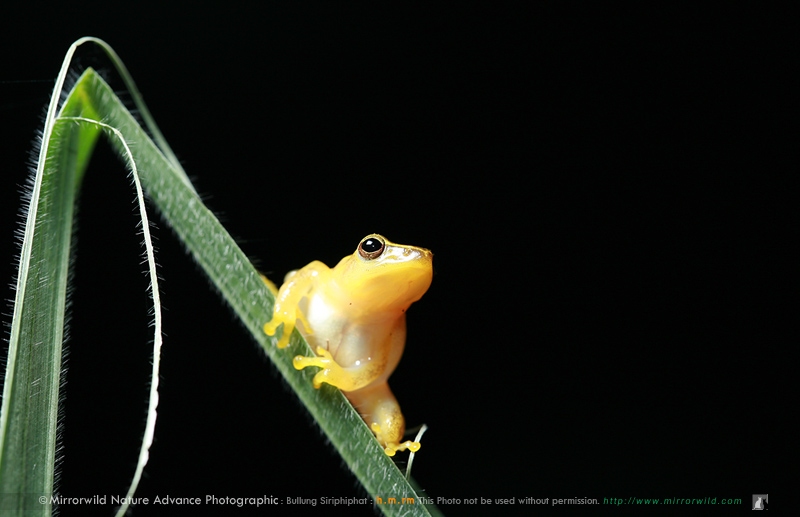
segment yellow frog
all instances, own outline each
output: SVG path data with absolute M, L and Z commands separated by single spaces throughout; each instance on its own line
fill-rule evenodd
M 300 269 L 289 273 L 279 291 L 267 280 L 268 285 L 276 295 L 273 319 L 264 325 L 264 332 L 271 337 L 283 323 L 283 332 L 276 346 L 285 348 L 298 319 L 301 323 L 298 329 L 316 352 L 316 357 L 295 356 L 293 366 L 299 370 L 311 366 L 322 368 L 314 377 L 313 386 L 318 389 L 323 382 L 341 389 L 374 433 L 387 455 L 392 456 L 399 450 L 417 451 L 421 444 L 410 441 L 401 442 L 405 431 L 405 422 L 399 406 L 387 383 L 387 379 L 397 366 L 404 349 L 406 333 L 405 313 L 409 306 L 423 296 L 432 282 L 432 254 L 428 249 L 396 244 L 376 233 L 363 238 L 354 253 L 343 258 L 333 270 L 317 260 Z

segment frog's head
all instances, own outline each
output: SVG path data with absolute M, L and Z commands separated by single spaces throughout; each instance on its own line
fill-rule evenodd
M 430 286 L 432 278 L 432 252 L 427 249 L 393 243 L 381 235 L 371 234 L 361 240 L 355 252 L 341 260 L 336 269 L 339 274 L 337 282 L 352 302 L 372 311 L 393 310 L 403 311 L 412 303 L 420 299 Z

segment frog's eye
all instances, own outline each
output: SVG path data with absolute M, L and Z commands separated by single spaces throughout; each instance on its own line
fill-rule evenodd
M 364 238 L 360 243 L 358 247 L 358 252 L 361 257 L 366 260 L 372 260 L 381 255 L 385 247 L 385 241 L 379 236 L 375 235 L 371 235 Z

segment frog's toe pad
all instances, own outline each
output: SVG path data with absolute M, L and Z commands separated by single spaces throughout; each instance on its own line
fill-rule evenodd
M 416 452 L 420 450 L 421 444 L 418 442 L 407 441 L 397 444 L 389 444 L 384 448 L 384 452 L 389 456 L 394 456 L 397 451 L 403 451 L 408 450 L 411 452 Z
M 274 319 L 262 325 L 263 330 L 265 334 L 272 337 L 276 335 L 278 327 L 284 322 Z M 282 349 L 287 347 L 289 343 L 290 333 L 293 328 L 284 324 L 283 331 L 276 344 L 279 349 Z
M 309 366 L 314 366 L 313 362 L 315 358 L 311 358 L 299 355 L 298 355 L 293 358 L 293 365 L 296 370 L 301 370 Z
M 413 452 L 417 452 L 419 451 L 421 446 L 420 442 L 415 442 L 409 441 L 405 442 L 409 451 Z

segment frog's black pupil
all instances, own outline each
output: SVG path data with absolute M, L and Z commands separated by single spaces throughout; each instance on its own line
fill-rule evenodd
M 381 242 L 376 239 L 369 239 L 363 242 L 362 248 L 365 252 L 370 253 L 378 252 L 381 248 Z

